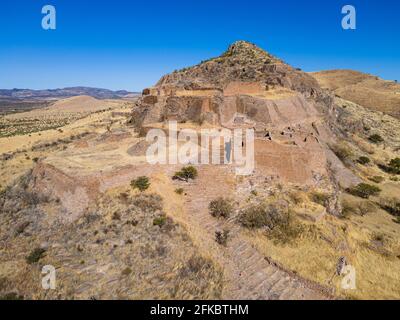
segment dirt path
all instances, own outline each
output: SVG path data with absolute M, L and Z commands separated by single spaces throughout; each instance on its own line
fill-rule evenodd
M 214 248 L 208 252 L 217 261 L 219 261 L 225 272 L 225 285 L 222 299 L 258 299 L 262 300 L 275 299 L 326 299 L 330 297 L 322 292 L 319 288 L 287 272 L 272 264 L 249 243 L 240 234 L 239 226 L 234 223 L 233 218 L 225 221 L 214 218 L 209 214 L 208 203 L 219 196 L 234 197 L 235 185 L 232 174 L 228 172 L 229 168 L 220 166 L 204 166 L 199 169 L 199 177 L 184 188 L 187 194 L 185 205 L 185 210 L 188 216 L 188 220 L 197 225 L 204 232 L 202 247 Z M 227 247 L 218 246 L 215 250 L 215 230 L 229 229 L 230 236 Z

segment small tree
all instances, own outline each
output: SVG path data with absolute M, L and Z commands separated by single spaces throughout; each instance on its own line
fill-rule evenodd
M 150 187 L 149 179 L 147 177 L 143 176 L 139 177 L 138 178 L 131 181 L 131 187 L 135 189 L 139 189 L 140 192 L 142 192 L 146 190 Z
M 186 166 L 188 167 L 183 167 L 180 171 L 176 172 L 173 178 L 175 180 L 182 180 L 188 182 L 190 178 L 191 179 L 195 179 L 198 175 L 197 169 L 195 167 L 191 166 Z
M 380 193 L 381 191 L 381 189 L 380 188 L 373 185 L 368 184 L 364 183 L 360 183 L 360 184 L 354 187 L 350 188 L 347 189 L 347 192 L 355 196 L 361 197 L 362 198 L 367 199 L 371 196 L 374 196 Z

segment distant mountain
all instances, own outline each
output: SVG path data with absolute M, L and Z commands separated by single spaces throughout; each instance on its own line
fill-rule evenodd
M 84 95 L 93 97 L 99 99 L 109 99 L 128 98 L 133 96 L 138 95 L 138 93 L 126 91 L 124 90 L 114 91 L 107 89 L 96 88 L 86 87 L 66 87 L 68 88 L 56 89 L 35 90 L 25 89 L 0 89 L 0 99 L 15 100 L 41 100 L 54 99 L 67 98 L 71 97 Z

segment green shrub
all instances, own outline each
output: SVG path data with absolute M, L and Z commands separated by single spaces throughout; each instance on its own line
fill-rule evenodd
M 161 215 L 161 216 L 154 218 L 153 223 L 154 226 L 159 226 L 160 228 L 166 224 L 167 220 L 167 219 L 166 215 Z
M 399 200 L 396 198 L 383 198 L 385 199 L 381 199 L 379 204 L 381 208 L 391 214 L 391 215 L 398 216 L 400 217 L 400 200 Z
M 131 187 L 135 189 L 137 189 L 142 192 L 146 190 L 150 187 L 149 179 L 147 177 L 143 176 L 141 176 L 136 179 L 131 181 Z
M 175 193 L 179 194 L 177 195 L 182 195 L 184 193 L 184 189 L 182 188 L 177 188 L 175 191 Z
M 128 276 L 132 273 L 132 269 L 128 267 L 124 269 L 121 273 L 122 276 Z
M 400 158 L 394 158 L 386 165 L 379 165 L 380 168 L 384 171 L 391 174 L 400 174 Z
M 233 206 L 231 201 L 230 200 L 219 197 L 220 198 L 214 200 L 210 202 L 209 207 L 210 214 L 214 217 L 220 218 L 219 217 L 225 218 L 229 218 L 229 217 L 233 211 Z
M 36 248 L 26 257 L 26 261 L 28 264 L 32 264 L 36 263 L 41 259 L 43 258 L 46 251 L 45 249 L 41 248 Z
M 370 163 L 371 161 L 368 157 L 362 156 L 358 158 L 357 162 L 363 165 L 366 165 Z
M 395 168 L 400 170 L 400 158 L 395 158 L 391 160 L 389 164 L 390 167 Z
M 183 180 L 187 182 L 190 180 L 188 179 L 193 179 L 197 178 L 198 174 L 197 170 L 195 167 L 191 166 L 186 166 L 188 167 L 183 167 L 180 171 L 176 172 L 174 176 L 173 177 L 174 180 Z
M 381 192 L 380 188 L 376 186 L 364 183 L 360 183 L 360 184 L 354 187 L 350 188 L 349 187 L 346 191 L 351 194 L 362 198 L 367 199 L 371 196 L 375 196 Z
M 378 134 L 374 134 L 370 136 L 369 136 L 368 140 L 372 142 L 373 143 L 378 144 L 384 142 L 384 139 Z
M 373 177 L 369 177 L 368 179 L 373 182 L 378 183 L 378 184 L 383 182 L 385 179 L 384 177 L 380 176 L 371 176 Z

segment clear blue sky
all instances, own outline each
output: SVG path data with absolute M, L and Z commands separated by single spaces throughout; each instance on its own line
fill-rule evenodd
M 81 85 L 114 89 L 140 90 L 155 83 L 163 74 L 220 54 L 232 42 L 243 39 L 253 42 L 289 63 L 306 71 L 340 68 L 349 68 L 375 74 L 387 79 L 400 79 L 400 1 L 396 0 L 271 0 L 228 0 L 160 0 L 143 1 L 127 0 L 98 1 L 92 0 L 0 0 L 0 88 L 28 88 L 39 89 Z M 353 4 L 357 10 L 357 31 L 344 31 L 341 27 L 341 7 L 346 4 Z M 57 10 L 57 30 L 47 32 L 41 28 L 41 7 L 47 4 L 53 4 Z

